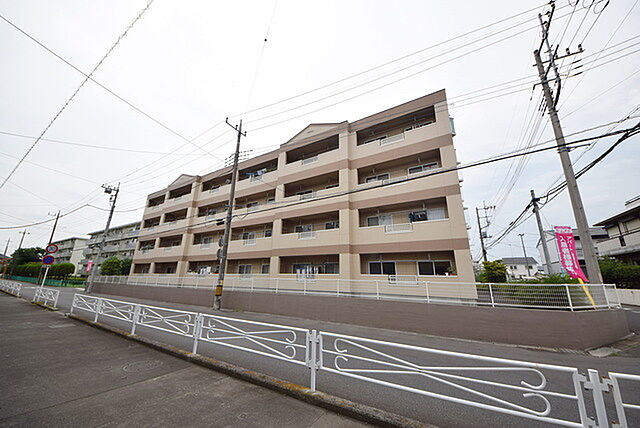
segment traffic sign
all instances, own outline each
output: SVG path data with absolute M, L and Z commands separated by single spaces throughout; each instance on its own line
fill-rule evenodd
M 46 265 L 50 265 L 54 263 L 55 262 L 55 258 L 51 255 L 47 255 L 43 257 L 42 262 L 42 263 Z
M 57 252 L 59 248 L 58 247 L 56 244 L 51 244 L 46 247 L 46 252 L 51 254 Z

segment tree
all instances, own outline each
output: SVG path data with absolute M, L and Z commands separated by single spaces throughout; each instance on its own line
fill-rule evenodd
M 483 270 L 480 275 L 481 282 L 502 283 L 506 282 L 506 276 L 507 270 L 505 265 L 500 261 L 490 261 L 486 262 L 483 262 Z
M 125 276 L 129 275 L 130 270 L 132 262 L 132 259 L 130 258 L 126 258 L 122 260 L 121 267 L 121 271 L 120 275 L 125 275 Z
M 120 275 L 122 270 L 122 260 L 115 256 L 106 260 L 101 264 L 100 271 L 101 275 Z
M 15 250 L 11 256 L 11 265 L 19 266 L 27 263 L 36 262 L 40 262 L 45 253 L 45 249 L 38 247 L 34 247 L 30 248 L 22 248 Z

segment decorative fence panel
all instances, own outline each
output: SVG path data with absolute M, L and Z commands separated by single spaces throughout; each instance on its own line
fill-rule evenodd
M 478 409 L 558 425 L 576 427 L 608 427 L 611 419 L 618 420 L 610 426 L 629 427 L 640 422 L 640 404 L 632 384 L 640 381 L 640 375 L 609 373 L 609 378 L 602 378 L 595 369 L 582 374 L 577 368 L 462 353 L 334 333 L 195 312 L 177 310 L 85 295 L 75 294 L 70 312 L 87 312 L 93 314 L 96 322 L 102 316 L 130 323 L 132 335 L 140 325 L 192 339 L 192 353 L 197 353 L 199 344 L 208 343 L 309 368 L 309 389 L 315 390 L 318 375 L 343 376 L 359 382 L 391 388 L 407 393 L 473 407 Z
M 34 296 L 32 300 L 33 302 L 40 303 L 44 304 L 53 308 L 57 308 L 57 304 L 60 292 L 59 290 L 51 289 L 50 288 L 36 287 L 35 290 Z

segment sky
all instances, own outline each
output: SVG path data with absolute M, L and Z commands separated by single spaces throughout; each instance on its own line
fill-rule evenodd
M 444 88 L 457 132 L 454 141 L 459 162 L 464 164 L 551 140 L 553 136 L 547 115 L 539 111 L 540 87 L 532 85 L 536 79 L 533 52 L 540 44 L 538 14 L 550 9 L 539 1 L 430 2 L 418 1 L 242 1 L 232 2 L 155 0 L 99 66 L 90 81 L 82 87 L 0 191 L 0 253 L 10 238 L 8 254 L 15 250 L 21 237 L 16 227 L 50 219 L 59 209 L 63 214 L 90 203 L 60 220 L 54 239 L 81 236 L 105 227 L 109 200 L 100 185 L 122 183 L 113 225 L 140 221 L 147 194 L 162 189 L 181 174 L 203 174 L 217 169 L 233 149 L 234 133 L 224 122 L 227 116 L 235 124 L 242 116 L 247 134 L 241 145 L 253 155 L 277 148 L 310 123 L 352 121 Z M 611 125 L 571 136 L 576 132 L 623 119 L 638 106 L 640 95 L 640 56 L 637 51 L 640 7 L 637 0 L 616 0 L 573 3 L 557 0 L 549 40 L 560 45 L 559 54 L 584 48 L 582 53 L 557 61 L 564 79 L 558 104 L 560 119 L 569 141 L 610 131 Z M 84 79 L 83 75 L 5 21 L 0 19 L 0 175 L 3 181 Z M 0 1 L 0 15 L 86 74 L 95 66 L 145 6 L 146 1 Z M 502 161 L 462 171 L 462 193 L 468 216 L 473 257 L 479 256 L 475 208 L 484 205 L 494 206 L 488 233 L 495 238 L 527 205 L 531 188 L 542 196 L 562 175 L 558 154 L 552 150 L 513 161 Z M 627 140 L 578 181 L 590 225 L 623 209 L 624 201 L 640 194 L 640 135 Z M 537 228 L 532 217 L 488 251 L 490 259 L 523 255 L 518 234 L 523 232 L 528 255 L 536 257 Z M 542 208 L 544 227 L 576 224 L 565 192 Z M 609 137 L 570 152 L 577 171 L 608 148 L 617 137 Z M 28 227 L 23 247 L 47 245 L 52 224 Z M 622 129 L 638 123 L 631 118 L 615 128 Z

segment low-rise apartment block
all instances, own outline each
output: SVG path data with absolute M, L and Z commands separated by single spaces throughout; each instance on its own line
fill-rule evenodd
M 81 262 L 84 256 L 83 253 L 86 247 L 88 239 L 75 237 L 65 239 L 52 242 L 58 246 L 58 251 L 53 254 L 55 260 L 55 264 L 64 263 L 72 263 L 75 267 L 74 275 L 79 273 L 82 269 Z
M 631 264 L 640 265 L 640 195 L 626 202 L 624 210 L 596 224 L 605 228 L 607 233 L 607 239 L 600 241 L 597 246 L 600 256 L 612 257 Z
M 458 164 L 453 143 L 452 122 L 448 114 L 445 90 L 431 94 L 353 122 L 311 124 L 276 150 L 240 163 L 229 252 L 228 273 L 244 277 L 317 278 L 356 280 L 377 278 L 389 283 L 420 281 L 459 283 L 474 283 L 474 277 L 458 173 L 453 169 Z M 131 274 L 212 274 L 218 271 L 217 251 L 228 203 L 231 171 L 229 167 L 201 176 L 182 175 L 168 187 L 148 196 Z
M 544 235 L 546 240 L 550 258 L 549 262 L 552 274 L 567 274 L 561 262 L 554 230 L 545 230 Z M 572 228 L 579 264 L 584 273 L 586 271 L 586 263 L 582 246 L 582 242 L 577 229 Z M 596 255 L 598 255 L 598 243 L 607 239 L 607 232 L 602 227 L 590 227 L 589 232 L 593 242 L 596 247 Z M 541 268 L 546 274 L 547 266 L 541 241 L 539 238 L 536 247 L 541 260 Z
M 103 260 L 116 256 L 123 259 L 133 259 L 137 240 L 141 225 L 139 221 L 118 226 L 112 227 L 111 226 L 107 235 L 101 258 L 98 264 L 98 268 Z M 87 273 L 87 265 L 89 261 L 95 261 L 104 230 L 89 233 L 90 237 L 84 252 L 84 259 L 81 261 L 82 273 Z

